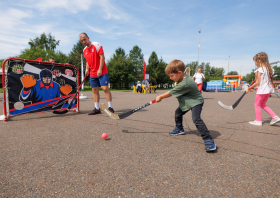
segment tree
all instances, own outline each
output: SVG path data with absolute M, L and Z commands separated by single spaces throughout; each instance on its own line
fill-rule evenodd
M 131 51 L 130 49 L 129 57 L 135 69 L 134 74 L 134 76 L 137 78 L 135 79 L 141 81 L 143 78 L 143 70 L 144 60 L 144 56 L 142 52 L 141 48 L 139 48 L 136 44 L 136 47 L 135 45 Z
M 77 66 L 80 72 L 80 80 L 81 78 L 81 55 L 82 53 L 83 54 L 83 50 L 85 46 L 79 41 L 73 46 L 71 53 L 70 51 L 69 56 L 69 63 L 76 66 L 76 68 Z M 86 65 L 86 61 L 84 57 L 82 54 L 83 60 L 83 61 L 84 73 L 85 71 Z M 89 85 L 89 78 L 87 78 L 84 83 L 85 85 Z
M 203 62 L 197 67 L 199 68 L 203 71 L 201 72 L 204 72 L 204 69 L 206 64 Z
M 163 61 L 162 56 L 161 58 L 158 62 L 158 64 L 155 70 L 155 76 L 157 84 L 159 84 L 160 85 L 165 83 L 172 84 L 173 82 L 165 72 L 165 69 L 167 65 L 167 63 Z
M 278 75 L 275 77 L 274 76 L 274 80 L 280 80 L 280 65 L 278 68 L 277 65 L 273 67 L 274 71 L 274 75 Z
M 18 58 L 33 60 L 38 59 L 36 58 L 42 57 L 43 62 L 44 61 L 48 61 L 50 57 L 54 58 L 56 62 L 61 63 L 68 63 L 68 56 L 62 52 L 60 51 L 55 51 L 56 46 L 59 45 L 59 41 L 56 41 L 54 37 L 49 33 L 48 37 L 44 32 L 40 37 L 41 38 L 37 37 L 35 39 L 31 39 L 28 43 L 30 46 L 29 50 L 28 48 L 27 48 L 21 51 L 20 55 L 16 56 Z
M 125 55 L 125 53 L 124 49 L 120 48 L 119 48 L 115 50 L 115 54 L 111 57 L 107 63 L 108 72 L 110 76 L 110 82 L 113 88 L 121 88 L 123 83 L 126 89 L 130 89 L 130 83 L 137 81 L 133 73 L 135 70 L 135 68 L 132 61 Z
M 2 67 L 2 63 L 3 63 L 5 59 L 0 59 L 0 67 Z M 1 82 L 0 81 L 0 83 L 1 83 Z
M 250 74 L 245 74 L 247 75 L 242 77 L 242 81 L 247 81 L 245 82 L 251 83 L 255 78 L 255 76 L 254 69 L 253 69 Z
M 29 49 L 25 48 L 27 49 L 22 50 L 19 56 L 16 57 L 19 58 L 25 59 L 34 60 L 40 57 L 42 57 L 43 62 L 44 61 L 48 61 L 50 57 L 53 57 L 57 63 L 68 63 L 68 56 L 62 52 L 61 51 L 47 50 L 39 48 L 33 48 Z
M 202 69 L 202 73 L 204 73 L 205 77 L 205 81 L 207 82 L 211 80 L 215 80 L 222 79 L 225 71 L 224 70 L 223 68 L 217 68 L 213 66 L 211 67 L 209 62 L 206 63 L 202 62 L 198 67 Z M 190 67 L 192 69 L 190 73 L 191 77 L 192 76 L 195 74 L 197 67 L 197 63 L 195 60 L 194 62 L 193 62 L 186 64 L 186 67 Z
M 231 71 L 226 74 L 228 75 L 239 75 L 237 71 Z
M 191 69 L 190 74 L 190 76 L 192 76 L 196 73 L 197 65 L 197 61 L 196 61 L 186 64 L 186 67 L 189 67 Z
M 157 67 L 159 63 L 159 61 L 157 55 L 155 51 L 153 51 L 148 60 L 148 65 L 146 66 L 147 74 L 149 74 L 149 78 L 152 82 L 152 84 L 156 85 L 157 83 L 155 72 Z
M 32 40 L 31 38 L 30 41 L 28 43 L 30 46 L 30 48 L 38 48 L 48 50 L 55 50 L 56 48 L 57 45 L 58 47 L 60 40 L 56 41 L 54 36 L 50 35 L 52 34 L 50 33 L 47 35 L 44 33 L 39 36 L 41 37 L 36 37 L 36 38 Z
M 149 74 L 149 78 L 151 81 L 153 85 L 159 85 L 160 87 L 165 83 L 172 83 L 172 81 L 170 80 L 168 75 L 166 75 L 165 70 L 167 63 L 162 60 L 164 59 L 158 59 L 156 52 L 153 51 L 149 58 L 147 68 L 147 73 Z

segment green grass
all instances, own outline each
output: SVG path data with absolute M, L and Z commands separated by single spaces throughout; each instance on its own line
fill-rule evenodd
M 0 93 L 3 93 L 3 89 L 1 87 L 0 89 Z

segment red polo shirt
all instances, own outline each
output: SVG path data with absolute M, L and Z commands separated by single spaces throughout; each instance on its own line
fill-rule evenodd
M 83 51 L 83 53 L 89 66 L 90 70 L 90 77 L 97 77 L 97 72 L 99 68 L 100 64 L 100 55 L 104 53 L 103 51 L 103 47 L 97 42 L 92 42 L 90 47 L 88 47 L 86 46 Z M 107 74 L 109 74 L 108 73 L 107 69 L 106 64 L 104 59 L 104 64 L 102 70 L 102 75 Z

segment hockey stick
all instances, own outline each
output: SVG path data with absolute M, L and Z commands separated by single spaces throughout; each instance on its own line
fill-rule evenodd
M 280 99 L 280 94 L 279 93 L 274 93 L 279 97 Z
M 235 108 L 236 108 L 236 107 L 245 95 L 246 94 L 246 90 L 241 96 L 232 106 L 228 106 L 224 105 L 221 101 L 218 101 L 218 103 L 221 107 L 225 109 L 232 110 Z M 255 80 L 249 85 L 250 86 L 255 83 Z
M 110 118 L 117 119 L 121 119 L 125 118 L 129 116 L 135 112 L 140 110 L 141 109 L 146 107 L 156 102 L 156 99 L 151 101 L 150 102 L 143 105 L 134 109 L 133 109 L 121 114 L 117 114 L 111 113 L 105 105 L 106 104 L 102 103 L 101 102 L 100 107 Z
M 87 73 L 83 80 L 79 86 L 77 91 L 70 103 L 67 109 L 62 111 L 60 110 L 56 110 L 52 112 L 55 114 L 64 114 L 68 112 L 68 110 L 69 112 L 71 108 L 76 99 L 76 97 L 78 94 L 81 87 L 85 80 L 88 75 Z
M 233 110 L 235 107 L 236 109 L 236 107 L 245 95 L 246 93 L 245 91 L 240 98 L 231 106 L 227 106 L 225 105 L 220 101 L 218 101 L 218 103 L 221 107 L 229 110 Z

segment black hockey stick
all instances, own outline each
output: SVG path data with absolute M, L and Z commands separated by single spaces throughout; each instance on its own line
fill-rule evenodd
M 218 101 L 218 103 L 221 107 L 229 110 L 233 110 L 235 107 L 236 109 L 236 107 L 245 95 L 246 93 L 245 91 L 240 98 L 231 106 L 227 106 L 225 105 L 220 101 Z
M 246 90 L 241 96 L 232 106 L 228 106 L 224 105 L 221 101 L 218 101 L 218 103 L 221 107 L 229 110 L 233 110 L 235 107 L 236 109 L 236 107 L 245 95 L 246 94 Z M 250 88 L 251 85 L 255 83 L 255 79 L 249 86 Z
M 68 112 L 68 110 L 69 112 L 73 104 L 76 100 L 76 96 L 77 96 L 81 87 L 85 80 L 88 75 L 86 73 L 86 75 L 81 83 L 78 88 L 76 93 L 70 103 L 67 109 L 62 111 L 60 110 L 56 110 L 52 112 L 55 114 L 64 114 Z
M 104 103 L 102 103 L 101 102 L 100 107 L 110 118 L 117 119 L 121 119 L 125 118 L 129 116 L 135 112 L 150 105 L 151 104 L 155 103 L 156 101 L 156 99 L 151 101 L 150 102 L 143 105 L 134 109 L 133 109 L 121 114 L 115 114 L 109 111 L 107 107 L 106 107 Z

